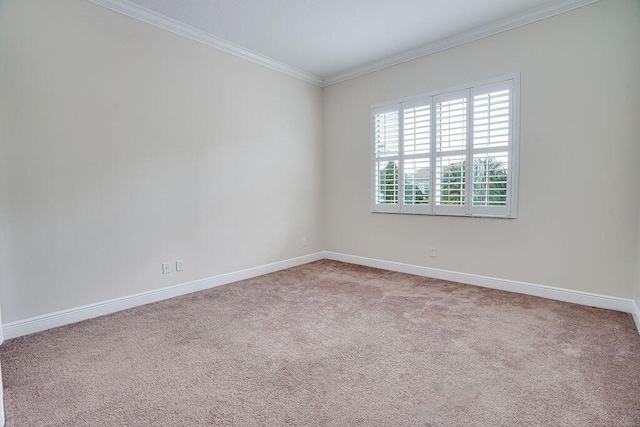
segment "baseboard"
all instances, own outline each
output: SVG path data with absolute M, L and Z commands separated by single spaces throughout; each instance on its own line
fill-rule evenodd
M 316 261 L 323 258 L 323 252 L 303 256 L 208 278 L 123 297 L 27 319 L 4 324 L 3 329 L 4 340 L 18 337 L 77 322 L 151 303 L 239 281 Z
M 632 315 L 637 329 L 640 334 L 640 308 L 637 301 L 632 301 Z
M 489 288 L 502 290 L 584 305 L 614 310 L 633 314 L 637 325 L 640 318 L 640 312 L 633 300 L 560 288 L 510 280 L 457 272 L 369 258 L 326 251 L 323 258 L 355 264 L 405 273 L 451 281 Z
M 511 280 L 476 275 L 351 255 L 328 251 L 324 251 L 295 258 L 190 282 L 171 286 L 164 288 L 87 305 L 5 324 L 2 329 L 5 340 L 22 336 L 120 311 L 139 306 L 251 278 L 323 259 L 328 259 L 405 273 L 434 278 L 535 296 L 561 301 L 631 313 L 637 328 L 640 332 L 640 309 L 635 301 L 627 299 Z

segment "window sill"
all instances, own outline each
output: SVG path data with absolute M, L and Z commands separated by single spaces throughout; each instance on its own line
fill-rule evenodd
M 371 210 L 371 213 L 377 214 L 394 215 L 402 215 L 423 216 L 446 217 L 454 217 L 477 218 L 482 218 L 505 219 L 517 219 L 517 216 L 511 215 L 512 216 L 502 215 L 478 214 L 471 214 L 441 213 L 436 213 L 401 212 L 383 211 Z

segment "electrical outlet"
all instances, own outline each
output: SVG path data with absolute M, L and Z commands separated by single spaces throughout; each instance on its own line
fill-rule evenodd
M 177 260 L 176 263 L 176 271 L 183 271 L 184 269 L 184 261 L 182 260 Z
M 307 238 L 302 238 L 302 247 L 307 247 L 308 243 Z
M 436 257 L 436 249 L 435 247 L 431 247 L 430 250 L 430 257 Z
M 170 271 L 170 263 L 168 262 L 163 262 L 162 265 L 162 273 L 164 274 L 168 274 Z

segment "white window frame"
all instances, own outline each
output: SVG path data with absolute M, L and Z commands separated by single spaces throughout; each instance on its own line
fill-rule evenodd
M 516 73 L 466 85 L 377 104 L 371 106 L 371 161 L 370 188 L 371 212 L 389 213 L 458 216 L 504 218 L 517 218 L 517 212 L 520 117 L 520 74 Z M 430 146 L 429 153 L 425 155 L 408 154 L 407 158 L 429 158 L 429 204 L 405 204 L 404 161 L 404 109 L 430 104 Z M 495 147 L 475 148 L 473 144 L 473 97 L 479 94 L 496 91 L 506 88 L 510 89 L 509 130 L 509 142 L 507 147 Z M 399 129 L 399 151 L 397 156 L 385 157 L 383 160 L 398 161 L 398 204 L 380 204 L 376 198 L 376 163 L 383 159 L 376 156 L 375 125 L 375 116 L 379 113 L 398 111 Z M 473 162 L 474 154 L 478 154 L 507 151 L 508 155 L 506 206 L 473 206 Z M 457 151 L 436 152 L 436 103 L 458 98 L 465 95 L 467 99 L 466 130 L 466 148 Z M 465 206 L 443 205 L 436 205 L 436 159 L 443 154 L 448 155 L 464 155 L 466 159 L 465 178 Z

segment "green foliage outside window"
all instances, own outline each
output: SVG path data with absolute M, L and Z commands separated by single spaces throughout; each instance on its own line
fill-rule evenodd
M 491 157 L 485 158 L 475 159 L 473 163 L 474 184 L 473 193 L 473 199 L 474 205 L 493 206 L 506 206 L 507 170 L 503 162 L 497 160 Z M 464 171 L 466 167 L 466 161 L 455 163 L 443 168 L 441 173 L 440 204 L 447 205 L 464 205 L 465 201 L 465 176 Z
M 398 165 L 394 162 L 390 160 L 384 169 L 380 170 L 379 175 L 380 198 L 382 203 L 398 203 L 398 197 L 399 175 Z M 404 190 L 405 203 L 410 204 L 426 204 L 429 202 L 428 189 L 426 193 L 418 186 L 405 183 Z

